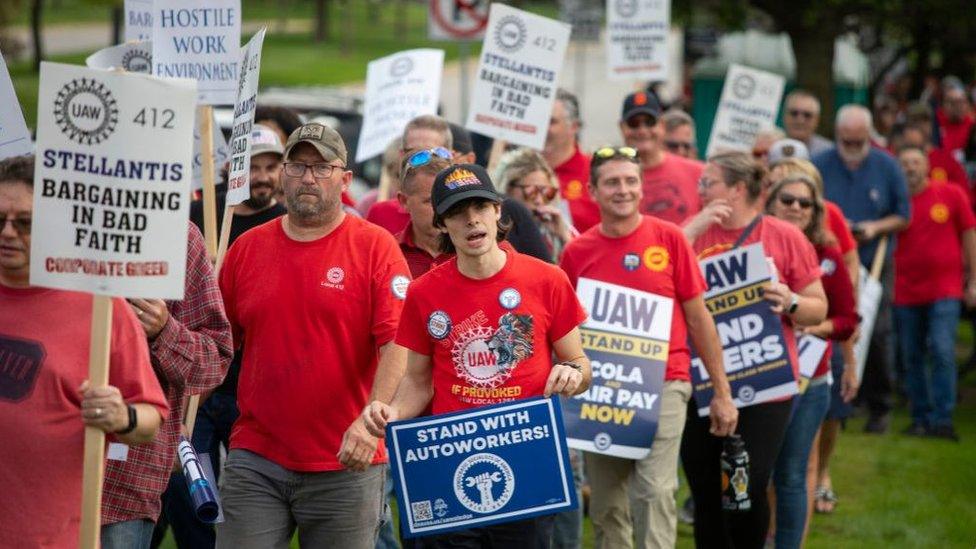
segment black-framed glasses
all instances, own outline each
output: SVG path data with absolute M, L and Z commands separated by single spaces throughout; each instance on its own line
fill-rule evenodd
M 429 163 L 436 157 L 450 161 L 453 157 L 452 152 L 444 147 L 436 147 L 432 148 L 419 150 L 409 155 L 406 161 L 406 167 L 411 168 L 415 168 L 420 167 Z
M 698 190 L 707 190 L 719 182 L 719 180 L 710 180 L 703 177 L 698 180 L 697 185 Z
M 325 163 L 308 164 L 300 162 L 286 162 L 282 164 L 284 175 L 295 178 L 299 178 L 303 177 L 307 170 L 311 169 L 314 178 L 319 179 L 326 179 L 332 176 L 335 169 L 344 169 L 344 166 Z
M 782 205 L 786 207 L 791 207 L 796 202 L 802 210 L 810 209 L 814 204 L 813 200 L 807 198 L 797 197 L 784 192 L 780 192 L 777 198 Z
M 6 227 L 8 220 L 13 227 L 16 233 L 21 236 L 25 236 L 31 234 L 32 220 L 30 217 L 14 217 L 0 216 L 0 232 L 2 232 Z

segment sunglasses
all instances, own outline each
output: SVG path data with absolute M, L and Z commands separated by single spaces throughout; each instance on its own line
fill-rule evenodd
M 451 151 L 443 147 L 434 147 L 436 148 L 425 149 L 414 152 L 407 158 L 406 165 L 409 168 L 417 168 L 425 165 L 431 162 L 436 157 L 448 160 L 452 160 L 452 155 Z
M 32 225 L 32 218 L 26 218 L 6 217 L 0 217 L 0 232 L 2 232 L 6 227 L 8 220 L 13 227 L 16 233 L 20 236 L 26 236 L 30 234 Z
M 791 109 L 787 111 L 789 116 L 796 118 L 814 119 L 815 113 L 809 111 L 805 111 L 797 109 Z
M 555 187 L 535 185 L 520 185 L 522 184 L 514 186 L 520 189 L 526 200 L 533 200 L 541 194 L 543 199 L 548 202 L 553 200 L 559 191 Z
M 595 151 L 593 157 L 605 160 L 616 157 L 636 158 L 637 154 L 636 148 L 628 147 L 603 147 Z
M 648 115 L 644 116 L 634 116 L 626 120 L 625 123 L 630 129 L 637 129 L 641 127 L 652 128 L 657 125 L 657 119 Z
M 796 197 L 787 193 L 780 193 L 777 198 L 782 205 L 786 207 L 791 207 L 796 202 L 802 210 L 810 209 L 814 204 L 813 199 Z
M 684 151 L 691 151 L 693 148 L 693 143 L 685 142 L 665 140 L 664 143 L 665 147 L 671 152 Z

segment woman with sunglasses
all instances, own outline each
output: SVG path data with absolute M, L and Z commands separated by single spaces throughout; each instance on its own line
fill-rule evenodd
M 549 248 L 553 260 L 557 263 L 566 244 L 573 238 L 579 234 L 573 226 L 568 208 L 559 195 L 559 183 L 552 169 L 537 151 L 526 148 L 522 148 L 507 153 L 501 158 L 494 179 L 498 185 L 500 193 L 521 202 L 532 211 L 535 221 Z
M 802 232 L 788 222 L 762 214 L 762 184 L 766 171 L 749 153 L 727 152 L 712 155 L 704 169 L 698 186 L 704 209 L 683 228 L 700 259 L 759 242 L 775 270 L 776 277 L 764 288 L 764 296 L 775 313 L 782 315 L 783 333 L 794 375 L 798 379 L 798 358 L 793 326 L 818 325 L 825 317 L 827 306 L 815 250 Z M 753 506 L 748 511 L 723 512 L 720 462 L 723 440 L 710 434 L 708 418 L 698 418 L 696 402 L 690 402 L 681 449 L 681 456 L 695 503 L 695 537 L 697 548 L 725 547 L 748 548 L 761 547 L 765 544 L 770 515 L 766 488 L 790 419 L 793 397 L 751 405 L 739 409 L 738 433 L 742 438 L 750 458 L 749 496 Z
M 828 342 L 828 346 L 800 396 L 775 465 L 773 477 L 776 496 L 776 529 L 775 536 L 777 548 L 799 548 L 803 543 L 812 508 L 811 491 L 816 480 L 817 460 L 816 442 L 820 426 L 826 416 L 831 401 L 831 346 Z M 779 219 L 789 222 L 802 231 L 814 246 L 818 256 L 822 273 L 821 280 L 828 299 L 827 319 L 817 325 L 803 328 L 801 332 L 824 339 L 846 341 L 852 335 L 859 321 L 855 305 L 854 290 L 834 235 L 824 228 L 825 207 L 820 189 L 813 179 L 803 174 L 792 174 L 780 179 L 770 190 L 767 212 Z

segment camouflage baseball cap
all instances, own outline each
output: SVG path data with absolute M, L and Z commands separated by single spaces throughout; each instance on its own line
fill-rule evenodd
M 340 160 L 345 165 L 347 160 L 347 152 L 342 137 L 333 129 L 322 124 L 313 122 L 305 124 L 293 131 L 286 143 L 284 151 L 284 159 L 288 160 L 293 147 L 301 142 L 306 142 L 314 146 L 326 161 Z

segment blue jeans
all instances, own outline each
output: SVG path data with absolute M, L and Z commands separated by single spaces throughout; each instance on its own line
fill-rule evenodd
M 153 521 L 143 519 L 137 519 L 110 524 L 102 526 L 100 534 L 102 549 L 149 549 L 154 527 Z
M 583 480 L 583 452 L 579 450 L 569 449 L 571 466 L 573 471 L 575 489 L 579 505 L 577 509 L 563 512 L 554 515 L 552 538 L 551 545 L 552 549 L 573 549 L 581 547 L 583 516 L 583 501 L 581 491 L 581 487 Z
M 397 536 L 393 529 L 393 525 L 392 512 L 390 502 L 394 495 L 394 490 L 392 474 L 388 465 L 386 465 L 386 475 L 383 494 L 384 498 L 382 520 L 376 544 L 376 549 L 398 549 L 400 546 Z
M 906 391 L 910 399 L 913 422 L 930 427 L 951 425 L 956 396 L 957 368 L 955 358 L 956 333 L 961 309 L 960 300 L 946 299 L 919 306 L 896 306 L 894 310 L 899 344 L 905 372 Z M 932 367 L 930 374 L 925 360 L 930 359 Z
M 216 535 L 213 525 L 201 522 L 196 517 L 185 479 L 182 471 L 174 471 L 171 476 L 167 489 L 162 496 L 163 511 L 172 528 L 174 538 L 179 546 L 206 549 L 215 547 Z M 214 476 L 219 476 L 220 466 L 220 445 L 224 444 L 229 450 L 229 439 L 232 426 L 239 414 L 235 396 L 221 393 L 214 393 L 203 403 L 198 412 L 191 441 L 198 454 L 209 453 Z
M 810 384 L 800 399 L 786 432 L 774 469 L 773 480 L 776 492 L 776 522 L 775 545 L 777 549 L 800 548 L 807 514 L 807 500 L 806 477 L 809 456 L 816 433 L 825 417 L 830 404 L 830 385 L 826 383 Z

